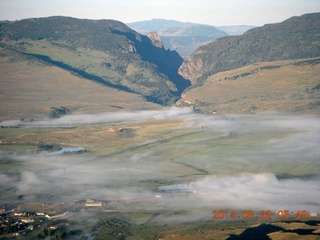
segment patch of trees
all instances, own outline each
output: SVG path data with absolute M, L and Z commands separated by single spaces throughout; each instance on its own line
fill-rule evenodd
M 37 236 L 38 239 L 43 239 L 48 237 L 51 236 L 50 240 L 59 240 L 64 239 L 67 235 L 67 234 L 66 230 L 61 229 L 63 230 L 57 229 L 59 230 L 54 229 L 46 228 L 48 227 L 43 227 L 40 232 Z
M 132 228 L 131 224 L 123 220 L 119 219 L 110 219 L 99 223 L 99 230 L 98 232 L 94 234 L 94 239 L 99 240 L 109 239 L 110 240 L 124 240 L 128 237 L 133 236 L 131 226 Z
M 66 115 L 70 113 L 71 112 L 68 108 L 61 106 L 60 107 L 56 108 L 58 107 L 51 107 L 51 112 L 50 117 L 53 118 L 58 118 L 64 115 Z
M 43 142 L 41 142 L 38 144 L 38 148 L 41 150 L 48 151 L 58 151 L 62 149 L 59 145 L 53 144 L 47 144 Z

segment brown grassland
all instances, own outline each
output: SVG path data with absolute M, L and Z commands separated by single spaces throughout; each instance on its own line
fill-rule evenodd
M 0 110 L 0 120 L 27 118 L 48 117 L 51 111 L 51 107 L 65 107 L 75 114 L 132 110 L 155 109 L 159 108 L 159 105 L 148 102 L 139 95 L 116 90 L 76 76 L 58 67 L 45 65 L 36 61 L 24 60 L 20 58 L 16 60 L 12 57 L 5 56 L 0 58 L 0 71 L 1 75 L 0 88 L 0 99 L 1 103 Z M 6 51 L 2 49 L 1 52 Z
M 316 64 L 308 64 L 308 60 L 296 60 L 258 63 L 247 66 L 234 70 L 218 73 L 209 77 L 202 86 L 187 90 L 182 97 L 179 103 L 191 104 L 205 112 L 217 112 L 218 114 L 239 113 L 274 112 L 293 113 L 320 113 L 320 92 L 318 88 L 320 81 L 319 73 L 320 69 L 319 59 L 315 59 Z

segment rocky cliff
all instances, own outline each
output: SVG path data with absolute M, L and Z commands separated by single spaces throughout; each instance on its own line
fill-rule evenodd
M 154 46 L 161 48 L 163 48 L 163 45 L 161 37 L 155 32 L 151 32 L 146 36 L 148 36 Z

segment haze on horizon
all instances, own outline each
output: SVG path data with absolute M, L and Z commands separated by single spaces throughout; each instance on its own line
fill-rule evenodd
M 258 26 L 270 23 L 281 22 L 293 16 L 299 16 L 307 13 L 320 11 L 320 2 L 317 0 L 284 0 L 280 1 L 272 0 L 261 0 L 257 1 L 249 0 L 241 0 L 237 1 L 227 0 L 178 0 L 174 1 L 166 0 L 159 1 L 159 0 L 94 0 L 90 1 L 82 0 L 78 0 L 76 5 L 74 1 L 68 0 L 45 1 L 41 0 L 31 0 L 27 1 L 21 0 L 14 0 L 8 1 L 4 0 L 0 0 L 0 20 L 18 20 L 28 18 L 56 16 L 67 16 L 79 18 L 96 19 L 112 19 L 127 23 L 158 18 L 165 19 L 172 19 L 184 22 L 189 22 L 214 25 L 216 26 L 229 25 L 253 25 Z

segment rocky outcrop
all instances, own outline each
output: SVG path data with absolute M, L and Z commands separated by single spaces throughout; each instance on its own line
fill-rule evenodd
M 160 48 L 163 48 L 163 45 L 161 37 L 155 32 L 149 32 L 151 33 L 147 33 L 149 34 L 147 35 L 152 42 L 153 45 Z
M 183 63 L 179 69 L 179 74 L 184 78 L 190 80 L 190 81 L 192 85 L 196 84 L 198 78 L 200 78 L 202 74 L 203 63 L 200 57 L 197 59 L 189 59 Z

